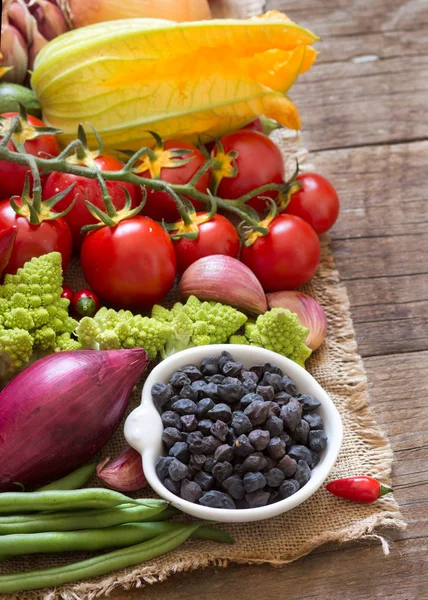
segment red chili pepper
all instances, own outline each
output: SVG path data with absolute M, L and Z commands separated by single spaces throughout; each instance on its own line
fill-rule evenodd
M 0 233 L 0 276 L 7 265 L 11 256 L 15 241 L 18 230 L 17 226 L 14 226 L 3 229 Z
M 70 302 L 72 301 L 73 293 L 72 289 L 68 286 L 63 286 L 62 289 L 61 297 L 64 298 L 68 299 Z
M 326 489 L 331 493 L 337 496 L 360 503 L 369 503 L 373 502 L 385 494 L 392 492 L 392 488 L 381 484 L 376 479 L 365 476 L 355 476 L 357 477 L 352 477 L 335 480 L 330 482 L 326 485 Z
M 72 303 L 72 307 L 76 314 L 82 317 L 86 316 L 93 317 L 100 308 L 100 301 L 97 295 L 91 290 L 87 289 L 83 289 L 73 294 Z

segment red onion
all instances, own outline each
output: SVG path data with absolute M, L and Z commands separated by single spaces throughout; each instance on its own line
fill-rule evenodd
M 197 260 L 186 269 L 179 283 L 179 293 L 184 298 L 194 295 L 200 300 L 206 301 L 212 300 L 233 306 L 245 312 L 261 314 L 267 311 L 267 301 L 262 286 L 252 271 L 245 265 L 237 259 L 222 255 L 212 255 Z
M 132 448 L 129 448 L 121 453 L 116 459 L 111 462 L 109 457 L 100 462 L 97 467 L 97 475 L 102 481 L 115 490 L 122 491 L 134 491 L 139 490 L 147 486 L 147 482 L 142 467 L 142 458 L 139 452 Z
M 12 380 L 0 394 L 0 491 L 16 490 L 15 482 L 23 484 L 26 489 L 37 487 L 61 477 L 84 464 L 106 444 L 123 417 L 132 390 L 148 364 L 147 354 L 142 348 L 126 350 L 102 351 L 86 350 L 54 354 L 40 360 L 29 367 Z

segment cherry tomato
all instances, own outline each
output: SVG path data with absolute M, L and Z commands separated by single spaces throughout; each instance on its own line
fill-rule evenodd
M 80 250 L 84 237 L 81 233 L 81 228 L 85 225 L 98 222 L 89 212 L 85 203 L 86 199 L 99 208 L 105 211 L 101 189 L 97 180 L 64 173 L 52 172 L 48 177 L 43 188 L 43 199 L 46 200 L 75 183 L 74 188 L 53 208 L 57 213 L 66 209 L 76 197 L 75 206 L 64 218 L 69 226 L 73 237 L 73 246 L 75 250 Z M 114 205 L 118 210 L 124 207 L 126 199 L 125 194 L 121 186 L 127 190 L 131 196 L 133 207 L 137 206 L 141 198 L 141 193 L 138 187 L 127 183 L 108 181 L 106 185 Z M 122 169 L 122 163 L 117 159 L 108 155 L 102 154 L 94 158 L 95 165 L 102 171 L 117 171 Z
M 329 230 L 333 225 L 337 219 L 339 212 L 339 199 L 336 191 L 330 182 L 324 177 L 318 174 L 309 172 L 298 175 L 297 180 L 302 183 L 302 188 L 293 194 L 292 194 L 290 202 L 285 211 L 288 214 L 292 214 L 300 217 L 310 224 L 319 235 Z
M 320 245 L 319 240 L 315 232 L 309 224 L 294 215 L 278 215 L 268 226 L 269 232 L 266 236 L 257 238 L 253 245 L 241 249 L 241 261 L 251 269 L 259 280 L 264 290 L 270 292 L 294 289 L 309 281 L 316 271 L 320 260 Z
M 86 316 L 93 317 L 98 311 L 100 307 L 100 301 L 98 297 L 92 290 L 86 289 L 82 289 L 73 294 L 72 299 L 72 307 L 74 311 L 77 315 L 82 317 Z
M 30 224 L 27 218 L 19 215 L 14 211 L 8 200 L 0 202 L 0 230 L 7 227 L 13 226 L 17 226 L 18 231 L 11 257 L 4 272 L 14 274 L 21 267 L 33 257 L 37 257 L 55 251 L 60 252 L 62 256 L 62 264 L 63 270 L 65 270 L 71 257 L 72 247 L 72 240 L 70 230 L 64 219 L 60 218 L 53 220 L 46 220 L 37 225 Z M 16 204 L 21 205 L 18 199 Z
M 263 185 L 273 183 L 280 184 L 284 179 L 284 165 L 282 156 L 279 149 L 270 138 L 256 131 L 245 129 L 224 136 L 221 140 L 225 154 L 233 150 L 238 151 L 238 156 L 235 160 L 239 171 L 234 178 L 222 178 L 218 188 L 218 197 L 230 199 L 235 199 Z M 262 196 L 276 199 L 278 191 L 267 191 L 251 200 L 247 203 L 256 210 L 262 212 L 266 210 L 266 201 Z M 214 149 L 214 154 L 217 155 L 217 149 Z
M 123 221 L 113 228 L 106 226 L 88 233 L 84 240 L 81 252 L 81 266 L 86 280 L 92 289 L 106 302 L 119 307 L 136 309 L 147 308 L 160 301 L 172 287 L 176 274 L 176 261 L 173 245 L 164 229 L 153 220 L 143 216 L 137 216 Z
M 237 258 L 239 254 L 240 244 L 239 236 L 235 228 L 229 220 L 223 216 L 216 214 L 208 221 L 202 223 L 198 226 L 199 232 L 198 238 L 193 240 L 182 238 L 173 242 L 177 260 L 178 273 L 182 273 L 195 261 L 203 257 L 218 254 L 225 255 Z M 197 217 L 201 215 L 202 213 L 198 213 Z
M 62 290 L 61 297 L 64 298 L 68 299 L 71 303 L 73 297 L 73 293 L 72 289 L 68 286 L 64 285 L 63 287 L 62 285 Z
M 8 199 L 12 196 L 21 194 L 24 187 L 25 175 L 29 168 L 25 166 L 4 161 L 0 161 L 0 200 Z M 36 156 L 45 153 L 55 156 L 59 155 L 59 148 L 58 143 L 53 135 L 47 134 L 24 142 L 25 151 L 29 154 Z M 33 134 L 32 126 L 46 126 L 43 122 L 35 117 L 28 115 L 27 120 L 29 124 L 26 128 L 24 124 L 23 136 Z M 19 113 L 4 113 L 1 117 L 12 118 L 19 115 Z M 8 141 L 8 147 L 11 151 L 16 149 L 12 141 Z
M 183 156 L 183 158 L 192 158 L 187 164 L 177 167 L 163 167 L 160 171 L 160 179 L 169 183 L 182 185 L 188 183 L 200 168 L 206 161 L 206 159 L 202 152 L 191 143 L 174 140 L 169 140 L 164 143 L 164 150 L 188 149 L 193 151 L 192 155 Z M 147 201 L 141 213 L 155 220 L 160 221 L 163 219 L 167 222 L 176 222 L 180 217 L 174 199 L 166 192 L 161 192 L 147 189 Z M 210 176 L 208 172 L 200 178 L 195 187 L 198 191 L 205 192 L 209 186 L 209 180 Z M 205 204 L 191 200 L 196 209 L 203 209 Z M 151 178 L 150 171 L 141 172 L 141 176 L 145 178 Z

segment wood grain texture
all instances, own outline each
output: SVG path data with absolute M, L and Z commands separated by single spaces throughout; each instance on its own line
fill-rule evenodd
M 358 543 L 324 546 L 302 559 L 283 568 L 232 565 L 225 569 L 212 568 L 173 577 L 165 582 L 140 590 L 112 593 L 112 600 L 220 600 L 286 600 L 365 600 L 371 598 L 390 600 L 427 600 L 428 596 L 428 331 L 428 54 L 428 0 L 268 0 L 266 8 L 282 10 L 295 20 L 311 29 L 323 38 L 318 64 L 293 87 L 293 97 L 301 111 L 305 139 L 318 170 L 330 178 L 338 189 L 342 204 L 341 216 L 333 231 L 335 257 L 342 279 L 346 282 L 360 351 L 364 358 L 375 416 L 388 435 L 395 452 L 393 483 L 408 529 L 400 534 L 387 533 L 395 540 L 389 557 L 384 557 L 378 544 Z

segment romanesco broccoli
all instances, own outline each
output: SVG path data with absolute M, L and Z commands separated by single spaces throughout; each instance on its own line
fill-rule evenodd
M 296 314 L 287 309 L 279 308 L 274 308 L 269 311 L 257 317 L 257 321 L 247 323 L 245 327 L 245 334 L 251 344 L 257 345 L 276 352 L 289 358 L 304 367 L 305 360 L 311 355 L 311 350 L 305 343 L 309 330 L 301 325 Z
M 86 348 L 113 349 L 143 347 L 151 360 L 157 355 L 164 358 L 174 353 L 193 346 L 226 342 L 231 335 L 238 331 L 247 320 L 246 316 L 234 308 L 214 302 L 201 302 L 192 295 L 185 304 L 177 303 L 169 310 L 159 305 L 155 305 L 152 310 L 151 318 L 133 314 L 129 311 L 101 308 L 93 318 L 85 317 L 79 322 L 75 332 L 82 347 Z
M 115 349 L 141 347 L 145 349 L 151 360 L 163 349 L 171 332 L 171 328 L 169 324 L 161 322 L 155 319 L 133 314 L 129 311 L 121 310 L 117 311 L 102 307 L 93 318 L 85 317 L 77 324 L 76 335 L 83 348 Z
M 236 309 L 218 302 L 201 302 L 194 296 L 190 296 L 184 304 L 177 302 L 170 311 L 156 304 L 152 310 L 152 317 L 163 321 L 171 326 L 172 333 L 161 353 L 162 358 L 189 347 L 227 342 L 229 336 L 235 333 L 247 321 L 247 317 Z
M 20 268 L 15 275 L 6 274 L 4 283 L 0 288 L 0 357 L 10 372 L 17 371 L 27 364 L 36 351 L 47 352 L 65 349 L 76 349 L 81 347 L 70 335 L 78 323 L 68 315 L 69 300 L 61 298 L 63 277 L 62 279 L 61 253 L 54 252 L 33 259 Z
M 246 337 L 244 336 L 246 335 L 232 335 L 229 339 L 229 343 L 231 344 L 246 345 L 250 345 L 250 343 Z

